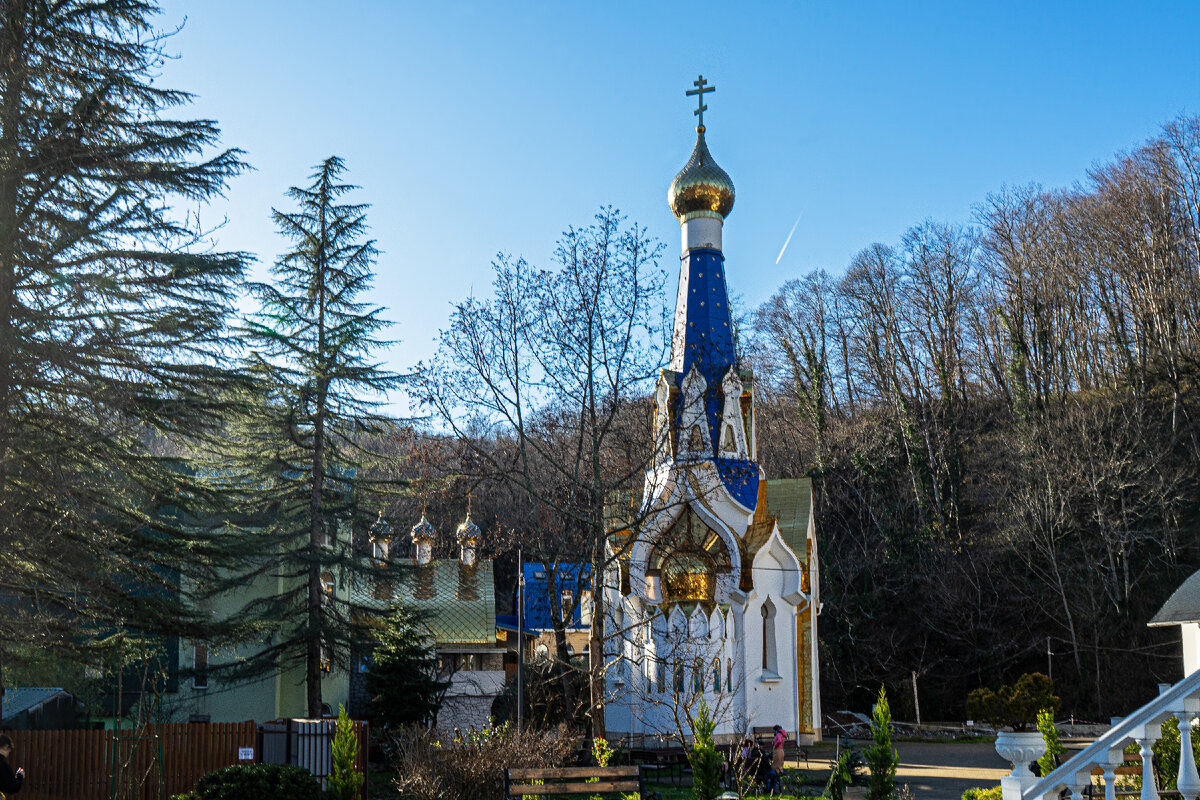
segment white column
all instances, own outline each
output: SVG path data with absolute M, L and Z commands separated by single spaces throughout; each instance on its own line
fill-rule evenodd
M 1140 796 L 1141 800 L 1161 800 L 1155 784 L 1153 769 L 1153 745 L 1158 737 L 1137 739 L 1142 760 L 1142 787 Z
M 1177 714 L 1177 722 L 1180 735 L 1180 760 L 1177 787 L 1184 800 L 1194 800 L 1200 792 L 1200 774 L 1198 774 L 1192 747 L 1191 730 L 1192 714 L 1184 712 Z
M 1119 764 L 1105 764 L 1103 768 L 1103 776 L 1105 784 L 1105 800 L 1116 800 L 1116 770 Z

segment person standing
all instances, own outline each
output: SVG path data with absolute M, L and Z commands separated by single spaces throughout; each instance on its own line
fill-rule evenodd
M 13 743 L 11 737 L 6 734 L 0 734 L 0 793 L 11 794 L 19 792 L 22 788 L 25 775 L 23 768 L 18 768 L 14 773 L 8 761 L 13 751 Z
M 768 790 L 782 791 L 781 778 L 783 773 L 785 757 L 784 746 L 786 739 L 786 734 L 780 725 L 775 725 L 772 746 L 771 769 Z

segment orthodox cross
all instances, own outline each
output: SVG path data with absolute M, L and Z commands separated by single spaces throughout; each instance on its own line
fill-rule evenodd
M 698 128 L 700 132 L 704 132 L 703 116 L 703 112 L 708 109 L 703 100 L 703 94 L 715 91 L 715 86 L 709 86 L 707 81 L 700 74 L 697 80 L 693 82 L 696 89 L 685 91 L 686 96 L 697 95 L 698 108 L 693 113 L 699 117 Z

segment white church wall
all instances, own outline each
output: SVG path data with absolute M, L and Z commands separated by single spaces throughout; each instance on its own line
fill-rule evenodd
M 1200 623 L 1187 623 L 1180 626 L 1183 650 L 1183 669 L 1185 677 L 1200 669 Z

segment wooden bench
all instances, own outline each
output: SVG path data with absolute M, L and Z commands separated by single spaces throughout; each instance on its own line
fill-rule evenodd
M 635 793 L 644 800 L 659 797 L 658 793 L 646 793 L 641 768 L 635 764 L 631 766 L 602 767 L 530 768 L 518 768 L 504 769 L 505 797 L 511 799 L 526 796 L 539 796 L 575 794 L 582 795 L 613 793 Z

